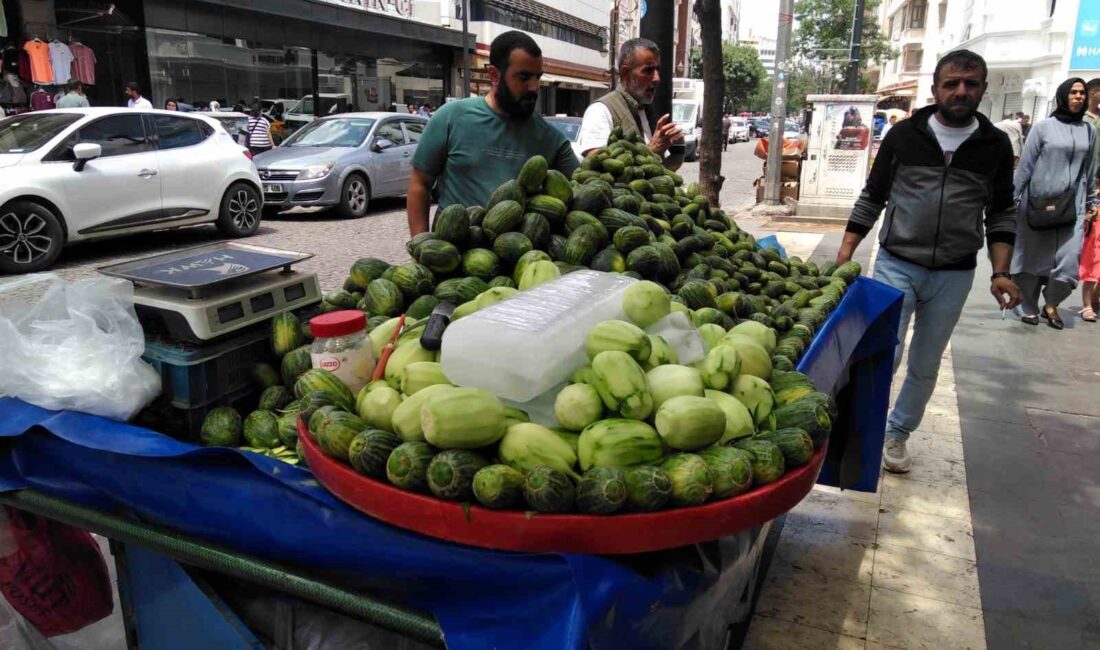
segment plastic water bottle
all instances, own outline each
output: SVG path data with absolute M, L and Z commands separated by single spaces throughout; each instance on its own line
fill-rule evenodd
M 454 384 L 485 389 L 503 399 L 517 403 L 529 402 L 569 379 L 573 372 L 588 362 L 584 345 L 588 330 L 601 321 L 625 318 L 622 308 L 623 293 L 636 280 L 622 275 L 587 270 L 574 272 L 516 295 L 451 324 L 443 335 L 440 362 L 444 373 Z M 702 342 L 684 315 L 674 313 L 649 329 L 650 333 L 661 334 L 666 327 L 681 332 L 676 342 L 668 341 L 680 354 L 682 363 L 689 363 L 702 357 L 704 353 Z

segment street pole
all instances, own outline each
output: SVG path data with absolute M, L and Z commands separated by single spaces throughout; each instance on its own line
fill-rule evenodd
M 858 89 L 862 34 L 865 9 L 865 0 L 856 0 L 855 13 L 853 20 L 849 66 L 847 70 L 845 89 L 845 94 L 858 94 Z
M 462 0 L 463 62 L 463 97 L 467 99 L 470 95 L 470 74 L 468 38 L 468 26 L 469 0 Z
M 619 24 L 619 0 L 615 0 L 611 11 L 610 20 L 609 47 L 608 57 L 609 63 L 610 87 L 613 91 L 616 87 L 616 58 L 618 46 Z
M 787 74 L 787 62 L 790 46 L 793 16 L 793 0 L 780 0 L 775 68 L 773 83 L 772 108 L 772 119 L 770 128 L 764 204 L 774 206 L 781 205 L 781 169 L 783 142 L 783 131 L 787 106 L 788 79 Z

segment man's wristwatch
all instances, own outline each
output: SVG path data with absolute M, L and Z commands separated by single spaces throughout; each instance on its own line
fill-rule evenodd
M 1009 278 L 1011 277 L 1010 273 L 1004 272 L 996 272 L 991 275 L 990 281 L 994 281 L 999 278 Z

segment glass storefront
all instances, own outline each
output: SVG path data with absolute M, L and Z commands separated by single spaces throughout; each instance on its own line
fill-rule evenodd
M 313 87 L 313 49 L 284 44 L 255 42 L 158 28 L 146 28 L 153 97 L 181 98 L 198 108 L 204 108 L 216 100 L 224 111 L 240 103 L 247 106 L 257 97 L 265 103 L 281 102 L 286 112 L 306 118 L 314 114 Z M 317 85 L 320 98 L 319 112 L 323 115 L 351 111 L 403 111 L 408 103 L 441 105 L 445 96 L 445 78 L 451 64 L 450 55 L 428 45 L 409 42 L 390 42 L 364 46 L 364 52 L 354 54 L 316 50 Z

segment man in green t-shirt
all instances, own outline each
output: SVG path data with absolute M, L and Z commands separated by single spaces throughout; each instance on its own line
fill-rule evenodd
M 531 37 L 516 30 L 498 35 L 491 44 L 489 73 L 493 91 L 487 96 L 449 102 L 434 113 L 417 146 L 407 194 L 407 210 L 410 235 L 428 231 L 432 185 L 438 180 L 440 187 L 439 208 L 454 204 L 484 206 L 497 186 L 516 177 L 525 161 L 535 155 L 543 155 L 552 167 L 569 177 L 579 164 L 568 140 L 554 127 L 534 113 L 543 69 L 541 50 Z

